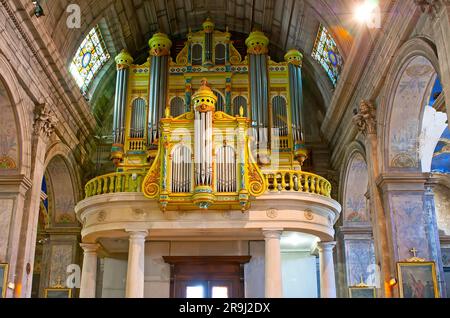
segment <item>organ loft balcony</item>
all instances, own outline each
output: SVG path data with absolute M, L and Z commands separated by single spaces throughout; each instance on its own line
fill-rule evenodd
M 245 58 L 234 48 L 230 33 L 215 30 L 212 23 L 208 23 L 201 32 L 189 33 L 184 47 L 173 61 L 170 55 L 172 43 L 166 34 L 156 33 L 149 41 L 150 52 L 148 61 L 142 65 L 134 65 L 129 52 L 123 51 L 116 57 L 117 71 L 113 140 L 111 156 L 117 171 L 90 180 L 85 187 L 85 198 L 76 205 L 77 216 L 83 225 L 82 235 L 85 242 L 93 242 L 103 237 L 124 237 L 130 229 L 150 230 L 153 238 L 197 237 L 259 239 L 263 228 L 282 229 L 313 234 L 323 241 L 333 240 L 334 227 L 342 207 L 330 197 L 331 185 L 324 177 L 301 170 L 308 155 L 303 134 L 302 55 L 298 50 L 290 50 L 282 63 L 273 62 L 268 54 L 269 39 L 261 32 L 253 31 L 246 40 L 247 54 Z

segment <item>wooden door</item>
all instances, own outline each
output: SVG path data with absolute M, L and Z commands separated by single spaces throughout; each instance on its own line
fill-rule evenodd
M 208 257 L 173 257 L 165 256 L 163 260 L 171 265 L 171 285 L 170 294 L 172 298 L 214 298 L 244 298 L 244 265 L 250 260 L 251 256 L 240 256 L 226 257 L 222 256 Z

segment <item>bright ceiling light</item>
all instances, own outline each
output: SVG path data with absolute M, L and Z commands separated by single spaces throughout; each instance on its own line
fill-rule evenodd
M 363 23 L 368 23 L 374 20 L 374 14 L 376 14 L 376 10 L 378 7 L 378 1 L 376 0 L 364 0 L 358 7 L 357 5 L 355 12 L 354 11 L 355 18 L 358 22 Z
M 283 243 L 293 246 L 298 246 L 302 244 L 305 240 L 297 234 L 291 234 L 283 238 L 282 239 Z

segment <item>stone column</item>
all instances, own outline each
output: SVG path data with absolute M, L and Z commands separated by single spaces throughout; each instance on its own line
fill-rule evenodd
M 282 282 L 281 259 L 280 238 L 282 233 L 282 229 L 264 229 L 263 233 L 265 240 L 265 298 L 282 298 L 283 294 L 282 289 Z
M 336 245 L 336 242 L 319 242 L 318 244 L 320 267 L 320 282 L 321 298 L 336 298 L 336 287 L 334 266 L 333 255 L 333 250 Z
M 6 222 L 2 224 L 2 230 L 0 233 L 0 263 L 5 263 L 9 264 L 7 283 L 14 283 L 16 274 L 15 272 L 19 250 L 19 244 L 16 243 L 20 241 L 21 227 L 26 195 L 32 184 L 31 180 L 24 175 L 2 175 L 0 178 L 0 220 L 5 220 Z M 7 287 L 5 297 L 10 298 L 14 297 L 14 289 L 8 288 Z
M 390 279 L 395 276 L 395 268 L 393 268 L 389 251 L 389 246 L 385 215 L 381 193 L 378 188 L 376 181 L 380 174 L 379 167 L 378 154 L 376 110 L 374 106 L 370 101 L 362 100 L 359 107 L 358 111 L 353 118 L 353 122 L 365 138 L 366 158 L 368 167 L 369 181 L 368 185 L 370 198 L 369 202 L 373 233 L 375 245 L 376 264 L 380 266 L 380 278 L 381 286 L 377 286 L 380 292 L 380 296 L 387 298 L 391 298 L 392 296 L 389 284 Z
M 440 293 L 441 298 L 447 298 L 446 287 L 444 276 L 443 259 L 442 261 L 441 246 L 439 236 L 439 231 L 437 221 L 436 208 L 434 198 L 434 193 L 431 185 L 427 184 L 425 188 L 424 202 L 426 215 L 425 217 L 427 226 L 428 226 L 427 235 L 429 242 L 430 242 L 429 247 L 431 251 L 432 259 L 436 260 L 436 269 L 438 277 L 438 281 Z
M 427 193 L 425 185 L 428 181 L 428 174 L 405 172 L 398 171 L 381 175 L 377 181 L 383 192 L 383 196 L 385 205 L 386 219 L 388 226 L 390 243 L 389 250 L 391 257 L 393 263 L 410 259 L 414 256 L 427 260 L 431 260 L 435 262 L 438 275 L 443 274 L 439 239 L 437 231 L 436 219 L 433 200 L 431 193 Z M 399 296 L 399 290 L 397 288 L 392 291 L 395 297 Z M 414 248 L 415 252 L 411 253 Z
M 147 231 L 130 231 L 129 245 L 128 266 L 127 270 L 126 293 L 126 298 L 144 298 L 144 273 L 145 269 L 144 265 L 145 251 L 145 239 L 148 233 Z
M 27 298 L 31 297 L 32 279 L 36 242 L 39 213 L 39 209 L 41 197 L 41 188 L 45 167 L 45 155 L 50 138 L 56 130 L 56 126 L 58 121 L 54 113 L 50 109 L 50 105 L 44 104 L 35 104 L 34 117 L 34 128 L 32 140 L 32 172 L 30 178 L 32 181 L 32 186 L 30 190 L 27 194 L 26 199 L 21 227 L 20 242 L 16 268 L 11 270 L 15 271 L 15 297 L 18 298 L 22 297 Z
M 80 298 L 95 298 L 96 288 L 97 261 L 97 251 L 99 246 L 96 244 L 85 244 L 80 244 L 84 252 L 83 265 L 82 270 L 80 292 Z

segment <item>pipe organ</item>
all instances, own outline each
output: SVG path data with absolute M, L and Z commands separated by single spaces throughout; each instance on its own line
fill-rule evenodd
M 254 31 L 246 41 L 248 57 L 250 80 L 250 102 L 252 106 L 251 111 L 251 120 L 252 132 L 256 142 L 259 163 L 266 162 L 267 151 L 270 147 L 270 141 L 268 132 L 269 126 L 269 104 L 268 99 L 269 89 L 268 66 L 268 48 L 269 40 L 262 32 Z
M 290 50 L 285 57 L 285 61 L 278 63 L 271 60 L 268 49 L 269 39 L 260 31 L 253 31 L 246 40 L 247 55 L 244 59 L 233 44 L 230 33 L 216 30 L 213 22 L 207 18 L 198 32 L 189 31 L 184 47 L 176 54 L 176 58 L 171 58 L 172 41 L 164 33 L 156 33 L 149 41 L 149 58 L 145 64 L 135 65 L 130 54 L 124 50 L 116 57 L 117 71 L 116 96 L 114 107 L 114 142 L 111 157 L 119 171 L 132 171 L 147 172 L 141 189 L 146 197 L 158 201 L 162 210 L 225 209 L 249 209 L 252 199 L 265 193 L 269 189 L 264 174 L 265 170 L 300 170 L 307 153 L 304 146 L 302 109 L 303 105 L 301 69 L 302 65 L 302 54 L 296 50 Z M 300 186 L 298 180 L 293 179 L 292 183 Z

